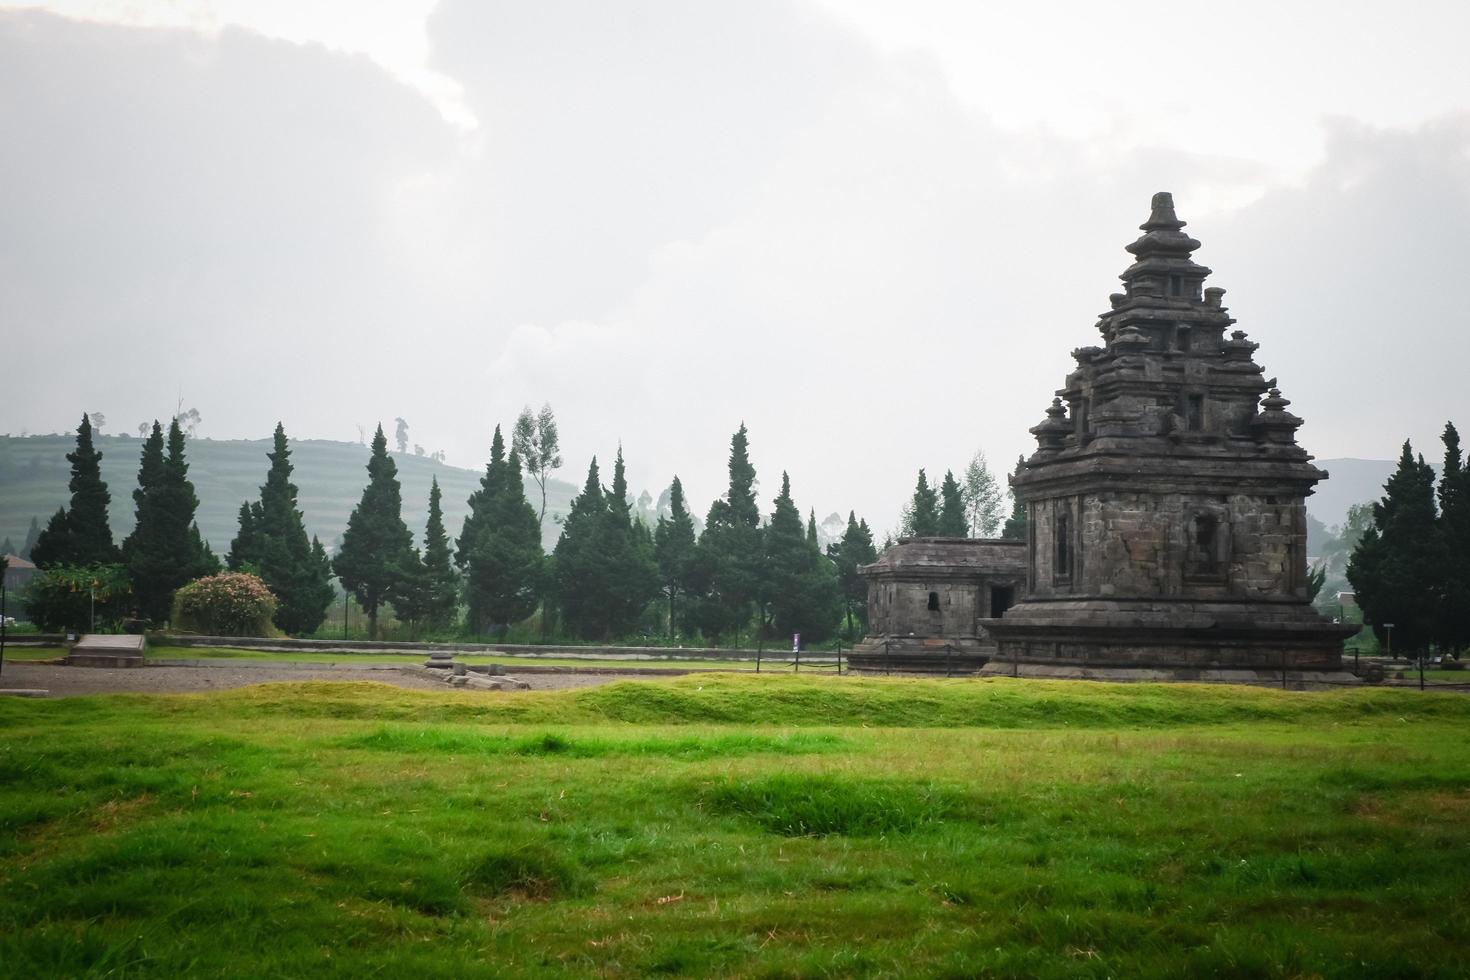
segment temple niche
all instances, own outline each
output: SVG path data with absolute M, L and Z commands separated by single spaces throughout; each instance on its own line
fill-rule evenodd
M 1253 359 L 1258 346 L 1232 325 L 1219 288 L 1204 288 L 1211 270 L 1191 260 L 1200 243 L 1183 232 L 1170 193 L 1159 193 L 1140 237 L 1126 248 L 1137 260 L 1121 275 L 1124 285 L 1098 323 L 1102 343 L 1073 351 L 1077 365 L 1035 429 L 1037 448 L 1012 486 L 1027 511 L 1026 578 L 1016 605 L 978 626 L 995 639 L 996 650 L 984 672 L 1033 676 L 1154 676 L 1308 684 L 1341 678 L 1341 645 L 1354 628 L 1331 625 L 1308 602 L 1305 499 L 1326 475 L 1294 438 L 1302 420 L 1288 411 L 1289 402 Z
M 994 645 L 980 624 L 1003 614 L 1022 594 L 1026 575 L 1025 542 L 1001 539 L 906 537 L 884 552 L 876 562 L 860 569 L 868 584 L 868 635 L 850 654 L 851 667 L 858 672 L 886 672 L 972 674 L 980 670 L 995 653 Z

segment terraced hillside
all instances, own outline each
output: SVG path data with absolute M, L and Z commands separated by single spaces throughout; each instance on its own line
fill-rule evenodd
M 64 456 L 75 447 L 75 437 L 71 434 L 21 437 L 0 436 L 0 540 L 7 536 L 19 548 L 33 515 L 43 524 L 68 498 L 69 465 Z M 200 499 L 198 523 L 216 552 L 223 554 L 235 534 L 238 509 L 243 501 L 257 497 L 269 465 L 270 440 L 214 440 L 199 438 L 188 442 L 189 471 Z M 296 481 L 309 533 L 318 535 L 329 547 L 339 538 L 366 482 L 367 448 L 358 444 L 319 440 L 291 442 Z M 420 544 L 431 479 L 436 475 L 444 494 L 445 525 L 456 535 L 467 510 L 466 501 L 478 484 L 481 472 L 454 467 L 422 457 L 395 455 L 403 488 L 404 517 Z M 132 528 L 134 517 L 131 493 L 136 483 L 141 441 L 129 436 L 106 435 L 97 439 L 104 477 L 112 493 L 111 525 L 119 541 Z M 560 531 L 552 515 L 564 515 L 577 488 L 555 481 L 550 485 L 544 540 L 549 550 Z M 539 489 L 528 482 L 526 491 L 539 502 Z

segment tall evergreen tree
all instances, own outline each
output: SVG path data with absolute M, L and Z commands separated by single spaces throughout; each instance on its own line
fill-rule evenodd
M 940 510 L 937 523 L 938 536 L 960 538 L 965 538 L 968 533 L 968 518 L 962 491 L 952 472 L 947 470 L 940 491 Z
M 4 539 L 3 543 L 0 543 L 0 556 L 13 554 L 15 551 L 15 547 L 8 535 Z
M 920 468 L 914 493 L 905 509 L 902 522 L 902 531 L 905 536 L 920 537 L 935 536 L 939 534 L 939 505 L 938 494 L 928 483 L 925 470 Z
M 1027 530 L 1028 520 L 1025 505 L 1012 489 L 1011 493 L 1012 497 L 1012 510 L 1002 530 L 1001 535 L 1004 539 L 1019 540 L 1025 540 L 1027 536 Z M 1025 469 L 1025 457 L 1019 457 L 1013 476 L 1019 476 Z
M 274 622 L 277 627 L 291 635 L 308 635 L 318 630 L 335 595 L 330 562 L 324 561 L 306 532 L 304 518 L 298 506 L 298 490 L 291 478 L 293 470 L 289 440 L 280 422 L 274 430 L 269 470 L 258 501 L 240 506 L 239 530 L 226 559 L 231 570 L 254 569 L 278 599 Z
M 668 601 L 668 622 L 671 635 L 678 631 L 679 621 L 676 612 L 676 600 L 689 590 L 696 545 L 693 520 L 687 509 L 682 484 L 676 474 L 670 488 L 668 517 L 659 516 L 654 535 L 654 550 L 663 592 Z
M 31 560 L 31 555 L 41 531 L 37 518 L 32 516 L 25 541 L 19 553 L 19 557 L 29 560 Z
M 1459 434 L 1452 423 L 1447 422 L 1442 437 L 1445 453 L 1438 491 L 1441 534 L 1444 549 L 1443 594 L 1437 636 L 1440 646 L 1447 651 L 1462 651 L 1470 647 L 1470 558 L 1470 464 L 1462 457 Z
M 76 450 L 66 456 L 71 466 L 70 507 L 60 510 L 38 537 L 32 552 L 32 561 L 39 567 L 46 568 L 64 565 L 88 565 L 114 563 L 120 560 L 121 554 L 114 542 L 108 519 L 109 491 L 101 476 L 100 461 L 103 455 L 93 447 L 93 430 L 88 416 L 84 414 L 78 428 Z
M 814 515 L 805 527 L 791 496 L 789 476 L 783 472 L 781 492 L 775 499 L 770 519 L 763 532 L 766 590 L 771 624 L 776 634 L 782 638 L 800 633 L 804 642 L 816 642 L 826 637 L 838 618 L 840 597 L 831 563 L 820 553 L 817 542 Z
M 603 558 L 609 580 L 609 631 L 614 636 L 627 635 L 636 627 L 643 612 L 657 594 L 659 579 L 652 538 L 645 523 L 633 520 L 622 450 L 620 445 L 615 460 L 613 483 L 607 495 L 607 529 L 603 539 Z
M 452 627 L 456 617 L 459 594 L 459 578 L 452 566 L 452 558 L 449 539 L 443 522 L 442 509 L 442 494 L 435 475 L 431 481 L 428 516 L 424 538 L 423 564 L 426 578 L 422 617 L 425 625 L 433 629 L 444 629 Z
M 1433 469 L 1420 456 L 1416 461 L 1409 443 L 1405 443 L 1396 471 L 1385 484 L 1385 496 L 1374 507 L 1374 526 L 1365 532 L 1347 567 L 1347 574 L 1367 621 L 1372 624 L 1382 643 L 1386 638 L 1385 622 L 1395 624 L 1394 642 L 1401 651 L 1423 651 L 1434 637 L 1441 602 L 1446 548 L 1438 532 Z
M 562 532 L 554 552 L 555 589 L 562 618 L 567 627 L 585 638 L 596 638 L 604 634 L 609 601 L 606 595 L 605 571 L 600 561 L 601 537 L 605 533 L 607 506 L 596 457 L 591 461 L 582 492 L 574 499 L 562 526 Z
M 259 503 L 242 502 L 239 510 L 237 535 L 232 541 L 226 559 L 226 564 L 230 571 L 259 570 L 259 554 L 260 550 L 255 531 L 256 519 L 259 509 Z
M 395 464 L 388 453 L 386 438 L 380 423 L 376 430 L 367 467 L 369 479 L 358 504 L 350 516 L 340 552 L 333 561 L 333 568 L 346 589 L 353 594 L 368 616 L 370 637 L 377 637 L 378 616 L 382 606 L 398 597 L 410 583 L 418 561 L 412 546 L 412 537 L 401 516 L 401 491 Z
M 536 608 L 542 585 L 545 559 L 536 512 L 526 498 L 519 455 L 513 449 L 507 457 L 500 426 L 495 427 L 490 459 L 482 486 L 479 514 L 466 517 L 467 571 L 466 590 L 474 629 L 512 624 L 528 617 Z
M 749 460 L 747 429 L 743 423 L 732 437 L 728 465 L 729 483 L 726 495 L 711 504 L 693 563 L 693 581 L 701 597 L 694 612 L 695 619 L 705 634 L 717 640 L 728 633 L 737 633 L 748 623 L 760 590 L 763 571 L 763 547 L 761 539 L 760 515 L 755 496 L 755 471 Z
M 156 420 L 142 450 L 137 489 L 133 492 L 136 514 L 135 529 L 124 542 L 123 552 L 141 616 L 158 623 L 168 618 L 174 592 L 189 581 L 217 570 L 217 561 L 205 545 L 193 520 L 199 501 L 188 475 L 184 435 L 176 419 L 171 422 L 165 458 L 162 428 Z
M 878 560 L 871 532 L 866 523 L 857 521 L 854 512 L 850 511 L 848 523 L 842 539 L 828 547 L 828 554 L 834 563 L 843 602 L 846 627 L 849 633 L 855 633 L 855 624 L 865 628 L 867 621 L 867 581 L 859 572 L 859 568 Z

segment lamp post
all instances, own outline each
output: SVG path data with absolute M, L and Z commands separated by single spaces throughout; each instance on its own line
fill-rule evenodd
M 1384 623 L 1383 625 L 1387 633 L 1387 651 L 1388 659 L 1392 660 L 1392 629 L 1394 628 L 1394 624 L 1390 623 Z
M 95 634 L 96 630 L 95 625 L 95 589 L 98 583 L 94 578 L 89 587 L 89 600 L 91 627 L 91 633 Z

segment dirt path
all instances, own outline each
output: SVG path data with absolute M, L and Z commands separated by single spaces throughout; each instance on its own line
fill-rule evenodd
M 53 697 L 122 692 L 157 693 L 196 693 L 278 681 L 374 681 L 411 689 L 448 691 L 449 687 L 435 679 L 401 670 L 392 665 L 358 666 L 275 663 L 248 665 L 238 663 L 195 667 L 94 668 L 7 661 L 0 676 L 0 689 L 44 689 Z M 515 678 L 529 684 L 532 690 L 570 689 L 640 677 L 635 673 L 568 673 L 520 674 Z

